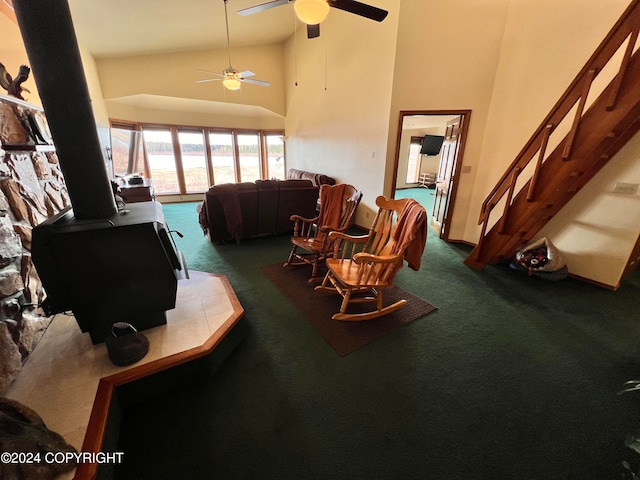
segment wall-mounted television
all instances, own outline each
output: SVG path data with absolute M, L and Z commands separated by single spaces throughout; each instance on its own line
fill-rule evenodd
M 434 135 L 430 135 L 426 134 L 423 140 L 420 153 L 423 155 L 439 155 L 444 140 L 444 136 Z

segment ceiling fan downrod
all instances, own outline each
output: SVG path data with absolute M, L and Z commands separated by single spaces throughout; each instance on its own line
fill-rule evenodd
M 223 0 L 224 4 L 226 32 L 228 55 L 229 64 L 229 68 L 223 72 L 224 76 L 222 82 L 225 87 L 230 90 L 239 90 L 241 87 L 241 83 L 236 70 L 232 67 L 230 45 L 230 40 L 229 27 L 227 6 L 228 0 Z
M 232 65 L 231 61 L 230 42 L 229 25 L 228 21 L 228 17 L 227 6 L 228 0 L 223 0 L 224 3 L 225 17 L 226 34 L 227 44 L 228 53 L 229 67 L 233 66 Z

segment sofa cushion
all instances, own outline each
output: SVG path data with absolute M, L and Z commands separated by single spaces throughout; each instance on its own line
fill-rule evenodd
M 257 191 L 257 228 L 260 233 L 277 233 L 277 215 L 278 209 L 279 187 L 280 180 L 257 180 L 255 183 Z
M 256 186 L 253 182 L 245 182 L 237 184 L 238 194 L 242 216 L 242 229 L 241 238 L 257 235 L 259 233 L 258 226 L 258 194 Z

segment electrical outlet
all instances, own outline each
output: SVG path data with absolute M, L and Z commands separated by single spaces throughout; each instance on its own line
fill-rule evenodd
M 638 192 L 639 184 L 631 183 L 625 183 L 619 182 L 614 185 L 613 193 L 624 194 L 634 195 Z
M 462 167 L 462 173 L 471 173 L 472 169 L 472 166 L 467 166 L 469 165 Z

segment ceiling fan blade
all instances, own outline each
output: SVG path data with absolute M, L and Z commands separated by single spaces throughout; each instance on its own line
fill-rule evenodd
M 217 81 L 221 81 L 223 79 L 219 78 L 212 78 L 214 79 L 210 79 L 196 80 L 196 83 L 201 83 Z
M 263 86 L 268 86 L 271 84 L 268 82 L 259 80 L 251 79 L 241 79 L 242 82 L 247 83 Z
M 250 77 L 255 75 L 255 73 L 247 70 L 248 71 L 239 72 L 239 74 L 238 74 L 241 78 Z
M 288 4 L 291 0 L 273 0 L 273 1 L 239 10 L 237 13 L 244 16 L 251 15 L 266 10 L 283 5 Z
M 307 35 L 308 39 L 316 38 L 320 36 L 320 24 L 312 25 L 307 24 Z
M 221 77 L 224 76 L 220 73 L 215 72 L 199 69 L 197 69 L 197 71 L 209 74 L 214 75 Z
M 332 7 L 358 15 L 376 21 L 380 22 L 384 20 L 388 14 L 388 11 L 353 0 L 328 0 L 328 2 Z

